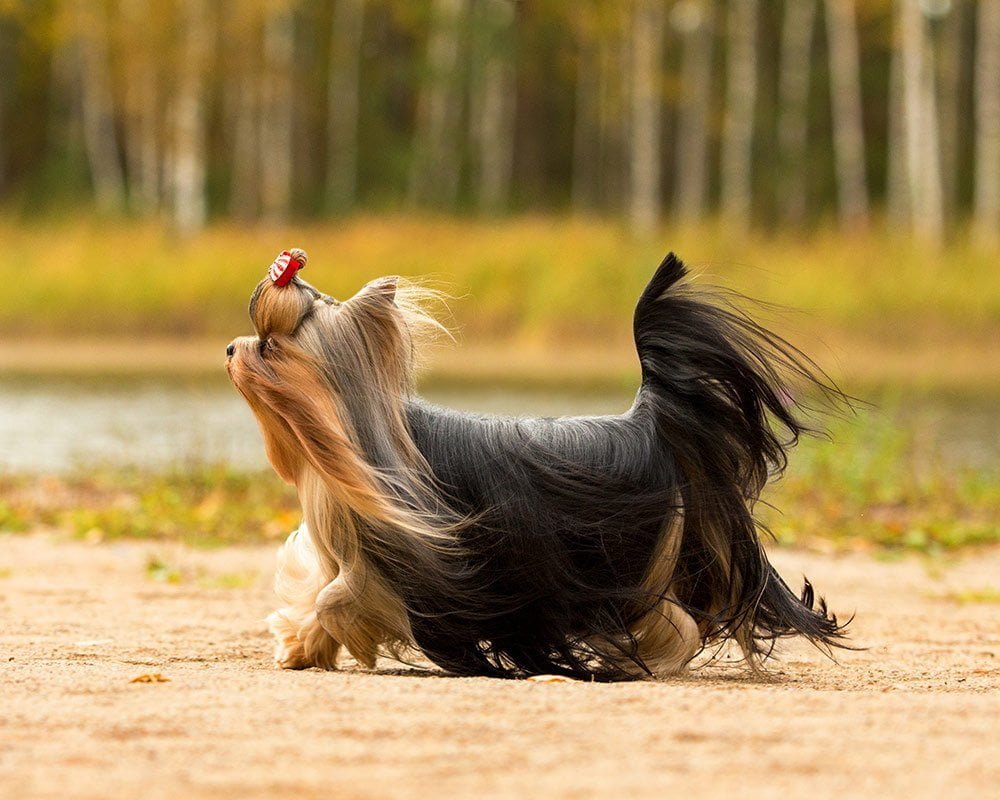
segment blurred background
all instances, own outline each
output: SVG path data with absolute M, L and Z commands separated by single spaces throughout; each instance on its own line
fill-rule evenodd
M 638 377 L 630 337 L 630 310 L 664 252 L 676 249 L 704 282 L 734 288 L 766 303 L 754 311 L 867 404 L 825 421 L 833 439 L 804 442 L 789 474 L 767 497 L 785 513 L 767 512 L 779 541 L 814 547 L 938 551 L 1000 540 L 1000 6 L 993 0 L 228 0 L 0 0 L 0 531 L 49 529 L 99 542 L 117 536 L 179 537 L 207 544 L 279 536 L 296 524 L 295 494 L 269 475 L 252 417 L 224 378 L 223 350 L 230 337 L 250 331 L 244 310 L 249 293 L 279 249 L 299 245 L 311 254 L 306 279 L 341 298 L 384 273 L 428 277 L 453 296 L 445 315 L 460 344 L 430 353 L 421 389 L 435 400 L 484 411 L 551 414 L 617 412 L 628 408 Z

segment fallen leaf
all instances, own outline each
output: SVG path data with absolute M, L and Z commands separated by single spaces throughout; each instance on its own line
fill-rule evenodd
M 574 679 L 565 676 L 545 674 L 546 675 L 534 675 L 527 678 L 528 681 L 547 683 L 566 683 L 575 682 Z
M 132 683 L 159 683 L 168 682 L 171 680 L 158 673 L 148 673 L 136 677 L 129 681 Z

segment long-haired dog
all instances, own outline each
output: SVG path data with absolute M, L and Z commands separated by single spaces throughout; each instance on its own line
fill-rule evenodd
M 762 547 L 752 509 L 763 487 L 786 463 L 785 451 L 804 429 L 784 384 L 788 376 L 815 382 L 810 361 L 731 305 L 692 290 L 681 262 L 670 253 L 640 296 L 633 320 L 642 381 L 632 407 L 622 415 L 547 419 L 486 416 L 435 407 L 414 394 L 414 357 L 420 333 L 437 325 L 420 304 L 422 292 L 393 278 L 378 279 L 343 303 L 323 294 L 295 275 L 306 254 L 285 252 L 253 292 L 248 309 L 257 335 L 235 339 L 228 349 L 228 373 L 260 422 L 270 463 L 298 491 L 306 521 L 281 549 L 275 589 L 286 605 L 269 618 L 280 666 L 335 668 L 341 646 L 369 668 L 382 653 L 401 659 L 415 650 L 452 674 L 510 677 L 549 673 L 601 681 L 677 673 L 705 647 L 733 639 L 753 668 L 770 653 L 777 638 L 801 634 L 824 649 L 842 644 L 843 628 L 807 583 L 797 597 L 772 567 Z

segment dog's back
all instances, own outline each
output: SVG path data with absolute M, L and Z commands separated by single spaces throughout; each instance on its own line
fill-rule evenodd
M 635 633 L 642 619 L 660 607 L 666 595 L 696 621 L 703 644 L 732 636 L 752 661 L 767 653 L 776 637 L 801 633 L 822 645 L 836 644 L 841 630 L 822 605 L 814 611 L 808 582 L 801 599 L 793 595 L 766 560 L 751 509 L 769 475 L 784 468 L 785 448 L 803 430 L 783 389 L 784 372 L 812 380 L 808 364 L 790 347 L 734 309 L 714 304 L 680 285 L 686 270 L 672 255 L 665 259 L 640 299 L 635 316 L 635 337 L 644 378 L 633 408 L 621 416 L 551 419 L 520 419 L 466 414 L 413 401 L 406 408 L 412 435 L 448 502 L 471 521 L 461 531 L 476 578 L 470 582 L 482 603 L 470 602 L 462 625 L 441 624 L 433 613 L 414 622 L 414 631 L 424 650 L 443 666 L 464 671 L 540 671 L 625 676 L 645 668 Z M 455 628 L 465 628 L 469 637 L 459 644 Z M 672 561 L 658 568 L 656 558 Z

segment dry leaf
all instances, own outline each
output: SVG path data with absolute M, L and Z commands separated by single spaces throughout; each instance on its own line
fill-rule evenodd
M 542 675 L 534 675 L 527 678 L 528 681 L 547 683 L 560 683 L 567 682 L 565 683 L 575 682 L 574 679 L 565 676 L 557 675 L 546 674 Z
M 148 673 L 136 677 L 131 680 L 130 683 L 161 683 L 168 682 L 171 680 L 158 673 Z

